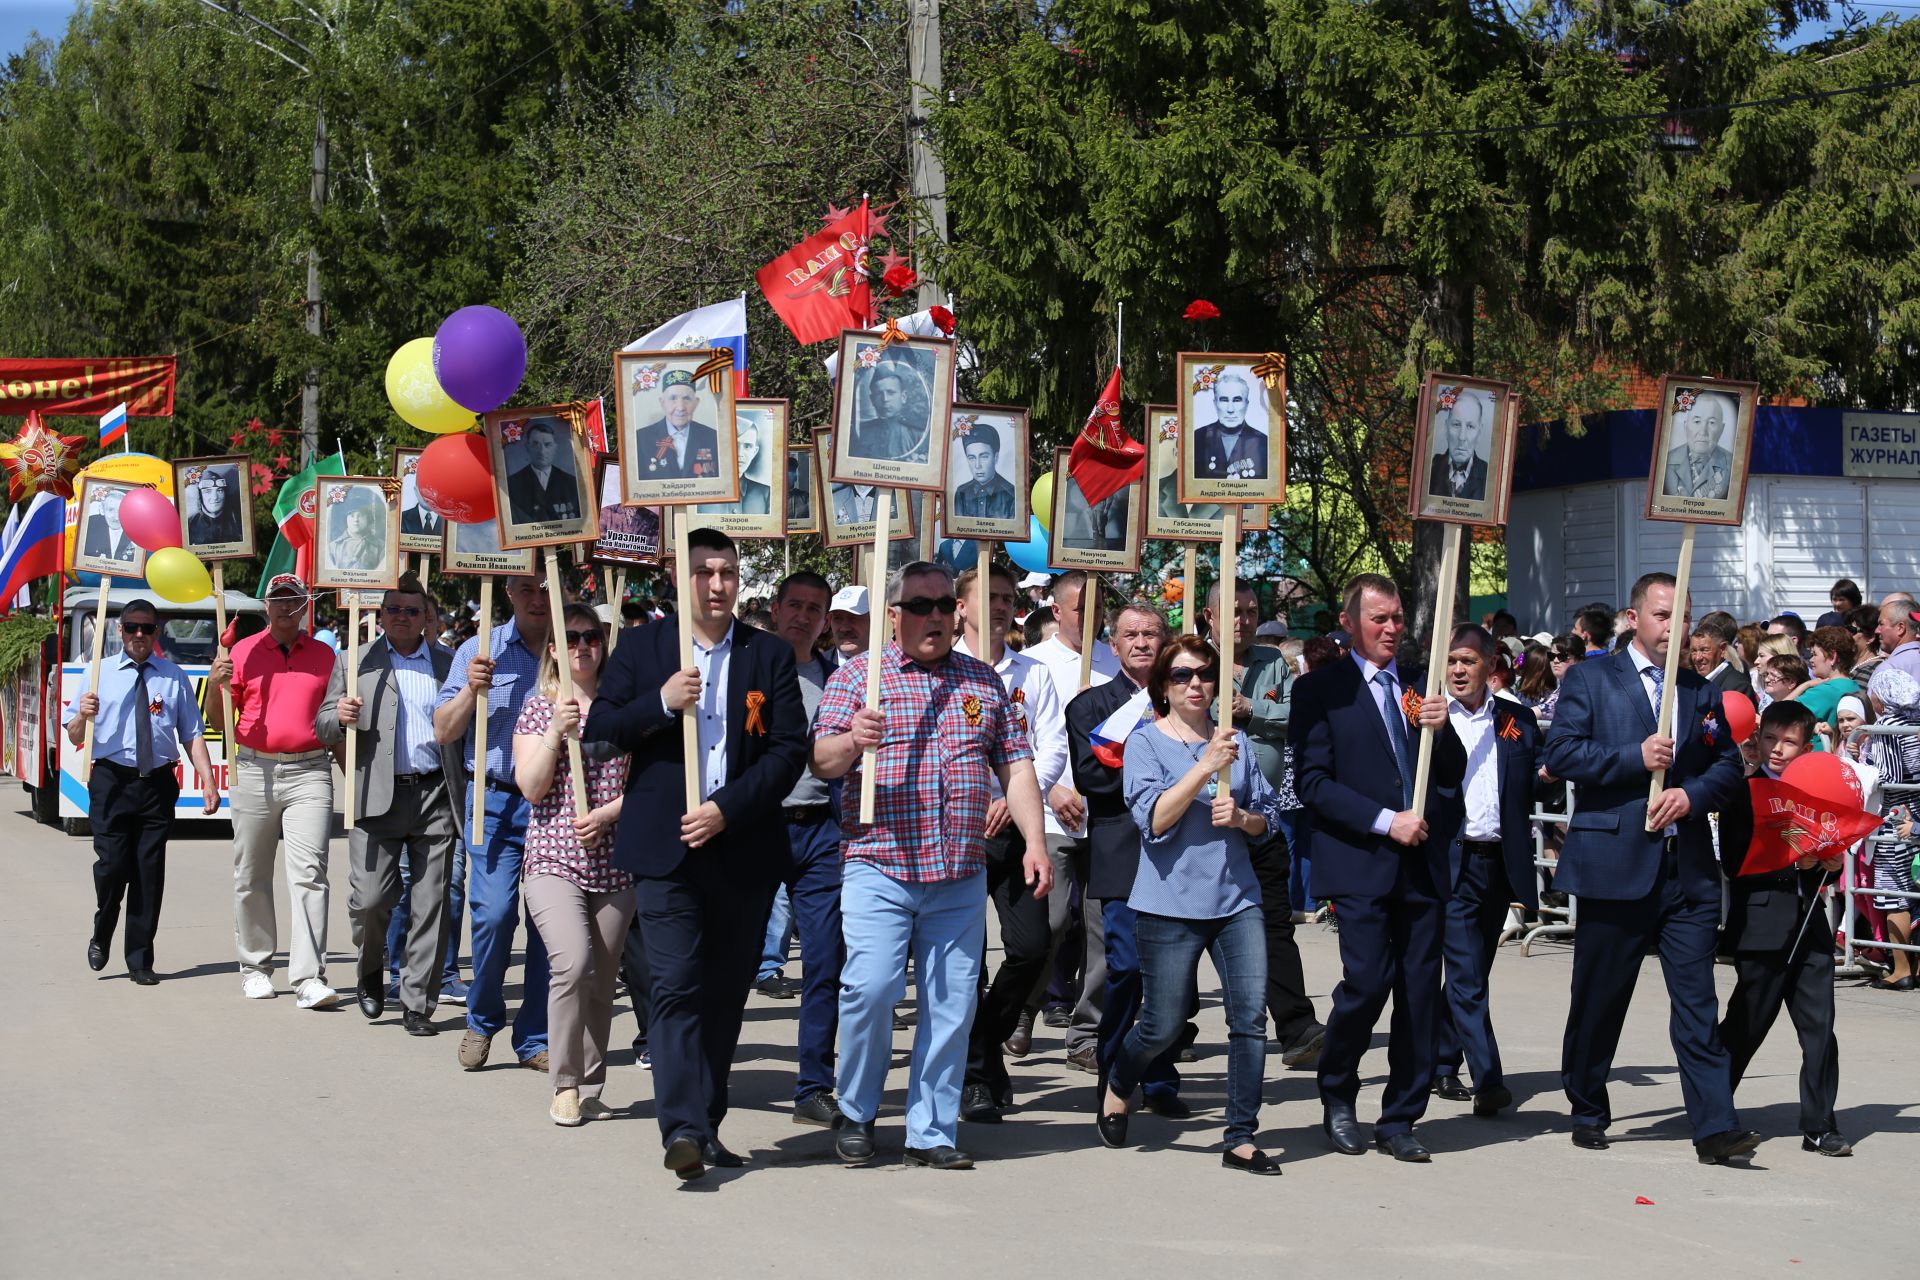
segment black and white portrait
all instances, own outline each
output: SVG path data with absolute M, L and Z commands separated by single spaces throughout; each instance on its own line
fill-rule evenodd
M 1147 405 L 1146 412 L 1144 491 L 1147 496 L 1144 537 L 1149 540 L 1216 542 L 1223 536 L 1226 506 L 1219 503 L 1182 504 L 1179 500 L 1178 488 L 1179 444 L 1179 412 L 1175 406 Z M 1268 508 L 1263 504 L 1242 506 L 1240 532 L 1263 530 L 1268 527 Z
M 812 445 L 789 445 L 785 468 L 787 496 L 786 519 L 786 534 L 791 535 L 820 533 L 820 524 L 814 497 L 815 470 Z
M 1417 406 L 1414 450 L 1410 463 L 1410 514 L 1417 518 L 1460 523 L 1498 525 L 1505 520 L 1515 424 L 1510 384 L 1431 371 L 1423 382 Z
M 1235 501 L 1246 503 L 1276 503 L 1284 500 L 1285 463 L 1284 376 L 1276 357 L 1253 354 L 1179 353 L 1176 373 L 1182 397 L 1177 434 L 1179 457 L 1175 497 L 1186 505 Z
M 1050 537 L 1052 567 L 1061 569 L 1076 568 L 1097 571 L 1132 571 L 1138 568 L 1141 542 L 1139 507 L 1143 482 L 1135 482 L 1091 504 L 1078 484 L 1071 479 L 1068 467 L 1069 449 L 1056 450 Z
M 322 477 L 318 482 L 315 587 L 341 589 L 393 587 L 398 575 L 398 482 L 382 477 Z
M 401 484 L 400 546 L 403 553 L 441 554 L 445 519 L 420 500 L 417 471 L 424 449 L 408 449 L 395 450 L 395 473 Z
M 1030 487 L 1027 458 L 1028 415 L 1024 409 L 1007 406 L 960 404 L 954 406 L 947 469 L 947 487 L 942 505 L 942 523 L 947 537 L 999 541 L 1024 541 L 1029 531 Z
M 1742 516 L 1757 391 L 1752 384 L 1671 377 L 1663 380 L 1661 413 L 1649 489 L 1648 516 L 1711 523 L 1738 523 Z
M 107 576 L 140 577 L 144 572 L 147 552 L 136 544 L 121 524 L 120 509 L 128 493 L 139 485 L 85 475 L 79 495 L 80 531 L 75 544 L 72 567 L 77 572 L 92 572 Z
M 706 351 L 619 352 L 614 356 L 624 501 L 657 504 L 732 503 L 741 499 L 736 451 L 737 407 L 730 361 Z M 703 371 L 717 362 L 726 366 L 717 376 Z
M 568 544 L 591 541 L 597 532 L 598 508 L 594 495 L 592 458 L 577 411 L 572 406 L 548 406 L 494 412 L 484 415 L 485 432 L 492 460 L 497 514 L 503 547 Z
M 837 482 L 818 475 L 816 482 L 825 496 L 821 504 L 823 540 L 828 547 L 849 546 L 872 542 L 876 534 L 879 506 L 883 496 L 889 496 L 889 540 L 915 538 L 916 530 L 911 503 L 904 501 L 902 490 L 858 482 Z M 820 466 L 833 454 L 832 432 L 822 430 L 815 432 L 816 459 Z
M 1730 491 L 1733 477 L 1733 462 L 1730 444 L 1736 413 L 1736 401 L 1722 393 L 1696 389 L 1691 403 L 1684 409 L 1676 407 L 1670 417 L 1665 477 L 1662 495 L 1724 500 Z
M 179 459 L 172 464 L 177 507 L 181 520 L 183 547 L 203 561 L 250 558 L 254 554 L 252 505 L 247 491 L 248 458 L 242 455 L 224 457 Z
M 949 339 L 916 337 L 886 342 L 884 335 L 843 333 L 835 390 L 833 434 L 838 443 L 829 473 L 834 479 L 940 491 L 948 462 L 947 440 L 952 411 L 953 347 Z
M 785 535 L 786 467 L 788 404 L 787 400 L 741 399 L 736 405 L 739 500 L 729 503 L 707 503 L 696 506 L 703 524 L 738 538 L 778 538 Z

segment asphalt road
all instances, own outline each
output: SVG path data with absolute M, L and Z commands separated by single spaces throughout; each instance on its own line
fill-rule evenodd
M 1427 1167 L 1332 1154 L 1321 1134 L 1312 1075 L 1269 1067 L 1260 1141 L 1286 1163 L 1284 1178 L 1258 1179 L 1220 1169 L 1217 1154 L 1225 1065 L 1220 1009 L 1209 999 L 1186 1095 L 1199 1109 L 1190 1122 L 1135 1119 L 1139 1150 L 1101 1149 L 1091 1121 L 1091 1077 L 1067 1069 L 1056 1031 L 1013 1069 L 1022 1107 L 1000 1127 L 962 1126 L 962 1145 L 981 1160 L 971 1173 L 937 1173 L 898 1165 L 907 1032 L 898 1035 L 876 1166 L 848 1171 L 833 1161 L 828 1133 L 789 1122 L 796 1003 L 751 998 L 724 1138 L 752 1164 L 684 1187 L 661 1169 L 647 1075 L 620 1049 L 605 1094 L 619 1118 L 566 1131 L 548 1121 L 546 1080 L 514 1066 L 502 1037 L 490 1068 L 463 1074 L 455 1063 L 459 1011 L 443 1008 L 438 1039 L 407 1038 L 395 1013 L 369 1027 L 354 1008 L 299 1012 L 292 998 L 243 1001 L 233 957 L 230 847 L 222 837 L 173 844 L 154 989 L 128 983 L 118 952 L 99 976 L 83 960 L 92 907 L 91 844 L 30 823 L 21 792 L 0 792 L 7 893 L 0 897 L 0 1020 L 11 1065 L 0 1078 L 0 1276 L 499 1276 L 611 1274 L 1101 1276 L 1195 1274 L 1450 1276 L 1682 1274 L 1726 1276 L 1888 1274 L 1910 1259 L 1920 997 L 1840 987 L 1841 1125 L 1859 1146 L 1848 1161 L 1802 1153 L 1794 1130 L 1797 1051 L 1783 1018 L 1740 1094 L 1743 1121 L 1771 1136 L 1747 1169 L 1699 1166 L 1687 1138 L 1657 967 L 1649 962 L 1617 1061 L 1613 1149 L 1593 1154 L 1570 1145 L 1557 1068 L 1571 954 L 1563 946 L 1500 954 L 1494 973 L 1495 1014 L 1518 1113 L 1486 1121 L 1437 1100 L 1419 1131 L 1436 1155 Z M 344 843 L 336 840 L 329 977 L 350 985 Z M 1300 931 L 1310 989 L 1321 1008 L 1338 972 L 1335 937 L 1312 925 Z M 1360 1106 L 1372 1118 L 1386 1062 L 1383 1018 Z M 633 1031 L 623 1001 L 613 1039 L 623 1047 Z

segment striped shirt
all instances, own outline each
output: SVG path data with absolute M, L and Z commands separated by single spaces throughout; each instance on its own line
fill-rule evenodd
M 434 735 L 433 713 L 437 705 L 440 681 L 434 676 L 430 647 L 422 640 L 411 655 L 403 655 L 389 644 L 390 668 L 399 699 L 396 720 L 397 737 L 394 753 L 396 771 L 402 773 L 431 773 L 443 767 Z

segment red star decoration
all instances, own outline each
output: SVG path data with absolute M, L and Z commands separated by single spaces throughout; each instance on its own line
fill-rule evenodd
M 274 457 L 273 462 L 276 468 L 282 471 L 287 470 L 290 466 L 290 457 L 282 452 Z
M 846 217 L 851 209 L 839 207 L 829 200 L 826 213 L 822 218 L 823 224 L 832 224 Z
M 10 500 L 17 502 L 32 494 L 48 490 L 69 501 L 74 495 L 73 479 L 81 465 L 78 455 L 84 437 L 62 435 L 47 428 L 40 414 L 30 410 L 23 426 L 12 441 L 0 445 L 0 459 L 4 459 Z
M 230 434 L 230 443 L 233 447 L 238 448 L 243 446 L 245 442 L 246 436 L 244 432 L 236 432 Z
M 255 417 L 248 420 L 245 425 L 246 432 L 249 434 L 257 434 L 264 429 L 264 424 L 259 418 Z
M 910 258 L 894 254 L 890 251 L 878 259 L 882 275 L 896 266 L 910 266 Z
M 285 433 L 280 429 L 275 428 L 266 430 L 265 435 L 266 443 L 271 447 L 278 447 L 282 444 Z
M 876 237 L 886 234 L 886 212 L 896 207 L 898 201 L 878 208 L 870 208 L 867 220 L 868 224 L 867 231 L 869 237 Z

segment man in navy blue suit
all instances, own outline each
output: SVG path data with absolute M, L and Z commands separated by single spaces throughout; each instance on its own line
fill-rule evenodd
M 778 636 L 736 623 L 732 615 L 739 588 L 737 551 L 728 535 L 704 527 L 689 534 L 694 662 L 683 667 L 676 622 L 662 619 L 636 631 L 609 658 L 583 732 L 584 740 L 606 742 L 633 756 L 614 851 L 614 864 L 636 875 L 639 923 L 651 975 L 649 1039 L 665 1166 L 684 1180 L 700 1177 L 709 1165 L 734 1169 L 744 1162 L 720 1143 L 717 1131 L 727 1112 L 728 1077 L 787 839 L 781 805 L 805 766 L 807 718 L 791 646 Z M 685 760 L 681 716 L 696 717 L 700 759 Z M 698 767 L 701 805 L 686 811 L 687 768 Z
M 1755 1150 L 1761 1135 L 1739 1128 L 1733 1105 L 1729 1055 L 1717 1031 L 1714 958 L 1722 884 L 1707 817 L 1730 802 L 1744 785 L 1741 758 L 1723 716 L 1720 691 L 1682 663 L 1669 687 L 1664 668 L 1676 610 L 1673 576 L 1654 572 L 1634 583 L 1629 604 L 1633 641 L 1612 656 L 1571 667 L 1562 686 L 1545 747 L 1545 768 L 1577 786 L 1574 811 L 1555 875 L 1555 886 L 1578 898 L 1570 1012 L 1563 1045 L 1563 1082 L 1573 1113 L 1573 1143 L 1587 1149 L 1604 1149 L 1611 1120 L 1606 1083 L 1641 963 L 1650 942 L 1657 946 L 1671 1005 L 1670 1031 L 1697 1153 L 1702 1163 L 1722 1163 Z M 1675 698 L 1672 737 L 1656 732 L 1661 699 Z M 1665 787 L 1649 805 L 1651 773 L 1665 769 Z
M 1490 968 L 1510 902 L 1538 907 L 1530 813 L 1540 732 L 1533 712 L 1521 703 L 1491 696 L 1488 682 L 1499 647 L 1490 633 L 1476 624 L 1457 626 L 1450 638 L 1445 673 L 1449 720 L 1466 756 L 1461 785 L 1436 789 L 1429 807 L 1434 871 L 1445 902 L 1443 953 L 1446 986 L 1440 1010 L 1433 1093 L 1452 1101 L 1472 1101 L 1475 1116 L 1493 1116 L 1512 1103 L 1490 1017 Z M 1469 1091 L 1459 1075 L 1463 1059 L 1471 1071 L 1473 1086 Z
M 1341 622 L 1354 641 L 1350 656 L 1310 672 L 1295 684 L 1290 732 L 1299 798 L 1315 814 L 1309 879 L 1312 897 L 1332 899 L 1338 924 L 1343 977 L 1334 991 L 1317 1082 L 1325 1110 L 1323 1126 L 1337 1151 L 1358 1156 L 1366 1150 L 1355 1114 L 1360 1062 L 1388 996 L 1393 996 L 1388 1078 L 1374 1144 L 1402 1161 L 1427 1162 L 1431 1154 L 1412 1132 L 1429 1097 L 1440 997 L 1441 902 L 1430 862 L 1428 824 L 1412 807 L 1418 729 L 1434 728 L 1433 780 L 1438 787 L 1459 786 L 1465 756 L 1447 718 L 1445 697 L 1421 698 L 1414 677 L 1402 677 L 1395 658 L 1406 624 L 1397 586 L 1384 576 L 1363 573 L 1346 587 Z

